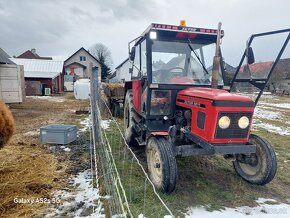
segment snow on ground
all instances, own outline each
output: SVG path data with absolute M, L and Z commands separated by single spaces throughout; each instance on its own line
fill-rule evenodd
M 87 129 L 91 127 L 92 123 L 91 125 L 91 116 L 88 116 L 88 117 L 81 121 L 80 123 L 83 127 L 83 128 L 79 130 L 82 132 L 83 132 L 87 130 Z
M 259 118 L 271 120 L 274 120 L 281 117 L 283 115 L 280 112 L 270 111 L 260 107 L 256 107 L 255 109 L 254 116 L 255 118 Z
M 207 211 L 205 207 L 203 206 L 191 208 L 190 209 L 185 215 L 186 218 L 204 218 L 202 217 L 211 218 L 221 217 L 226 218 L 259 218 L 263 217 L 276 218 L 289 218 L 290 216 L 290 205 L 288 204 L 280 203 L 282 204 L 274 204 L 278 202 L 272 199 L 267 199 L 259 198 L 259 199 L 255 201 L 259 204 L 259 206 L 253 207 L 244 206 L 235 208 L 224 208 L 223 210 L 215 211 L 209 212 L 211 211 Z M 271 204 L 267 203 L 271 201 Z
M 62 97 L 50 96 L 28 96 L 25 98 L 38 99 L 51 101 L 58 102 L 64 102 L 66 99 Z
M 290 124 L 289 118 L 285 117 L 286 116 L 282 113 L 290 109 L 290 103 L 265 103 L 261 102 L 255 109 L 254 116 L 254 118 L 260 119 L 273 120 L 281 121 L 286 120 L 285 124 Z M 254 119 L 253 123 L 253 127 L 256 128 L 261 128 L 265 129 L 270 132 L 279 134 L 284 136 L 289 135 L 290 135 L 290 128 L 282 125 L 281 126 L 277 126 L 269 123 L 262 123 L 257 120 Z M 274 109 L 275 111 L 272 110 Z
M 88 116 L 88 117 L 81 121 L 80 124 L 84 126 L 82 129 L 79 130 L 82 132 L 83 132 L 87 130 L 92 125 L 91 122 L 91 116 Z M 106 129 L 108 129 L 110 125 L 111 120 L 101 120 L 101 128 Z
M 290 109 L 290 103 L 276 103 L 278 104 L 270 103 L 259 103 L 259 104 L 267 106 L 276 107 L 277 108 Z
M 279 134 L 280 135 L 290 135 L 290 129 L 288 128 L 281 127 L 275 126 L 271 124 L 265 123 L 255 123 L 254 121 L 253 126 L 253 127 L 257 127 L 265 129 L 270 132 Z
M 72 217 L 76 218 L 83 217 L 90 217 L 103 218 L 105 217 L 104 210 L 102 204 L 99 200 L 100 198 L 98 189 L 92 187 L 92 182 L 91 173 L 89 169 L 84 172 L 80 172 L 77 176 L 71 177 L 71 182 L 73 189 L 69 192 L 70 191 L 61 190 L 54 193 L 54 198 L 59 200 L 61 202 L 56 209 L 50 209 L 49 208 L 50 212 L 44 216 L 46 218 L 61 217 Z
M 108 129 L 109 127 L 109 123 L 110 125 L 111 120 L 101 120 L 101 127 L 104 129 Z

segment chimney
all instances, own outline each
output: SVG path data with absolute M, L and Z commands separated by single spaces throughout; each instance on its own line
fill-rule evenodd
M 36 49 L 34 48 L 32 48 L 31 51 L 35 56 L 36 53 Z

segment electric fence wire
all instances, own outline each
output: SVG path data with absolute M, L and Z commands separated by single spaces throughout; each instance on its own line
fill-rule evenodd
M 171 211 L 157 192 L 155 187 L 151 180 L 150 179 L 146 171 L 135 154 L 129 146 L 126 141 L 122 131 L 117 121 L 113 116 L 108 105 L 107 104 L 104 99 L 101 99 L 106 107 L 108 112 L 109 112 L 111 118 L 114 122 L 115 123 L 122 138 L 124 143 L 125 143 L 126 147 L 130 152 L 143 172 L 146 178 L 146 180 L 148 180 L 152 187 L 154 193 L 164 207 L 171 216 L 174 217 L 173 213 Z

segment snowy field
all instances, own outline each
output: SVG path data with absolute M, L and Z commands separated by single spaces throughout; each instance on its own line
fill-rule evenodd
M 205 207 L 204 206 L 192 208 L 189 210 L 185 216 L 187 218 L 203 218 L 201 217 L 212 218 L 220 217 L 227 218 L 264 218 L 262 217 L 269 218 L 289 218 L 290 214 L 290 205 L 286 204 L 277 204 L 276 200 L 260 198 L 255 201 L 260 205 L 255 207 L 250 207 L 246 206 L 234 208 L 225 208 L 222 210 L 215 211 L 211 212 L 207 211 Z

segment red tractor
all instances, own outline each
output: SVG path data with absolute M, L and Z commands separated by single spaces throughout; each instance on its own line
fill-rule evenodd
M 226 80 L 220 47 L 220 40 L 224 34 L 221 29 L 209 29 L 181 26 L 158 24 L 151 24 L 142 35 L 129 43 L 129 58 L 132 63 L 130 71 L 132 80 L 125 84 L 124 118 L 125 138 L 129 146 L 145 145 L 149 175 L 155 186 L 165 193 L 170 193 L 175 190 L 177 179 L 177 171 L 176 156 L 209 155 L 217 154 L 231 160 L 236 171 L 243 179 L 253 184 L 264 185 L 270 182 L 276 174 L 277 164 L 275 153 L 270 143 L 256 135 L 250 133 L 254 109 L 285 47 L 282 48 L 275 62 L 265 78 L 247 78 L 246 71 L 251 69 L 250 65 L 254 63 L 253 51 L 250 45 L 255 37 L 287 32 L 289 36 L 285 42 L 286 46 L 289 40 L 290 29 L 254 35 L 250 38 L 248 45 L 236 73 L 227 87 L 224 81 Z M 250 97 L 234 94 L 233 91 L 239 91 L 246 87 L 248 83 L 258 90 L 255 102 Z M 243 65 L 245 59 L 247 63 Z

